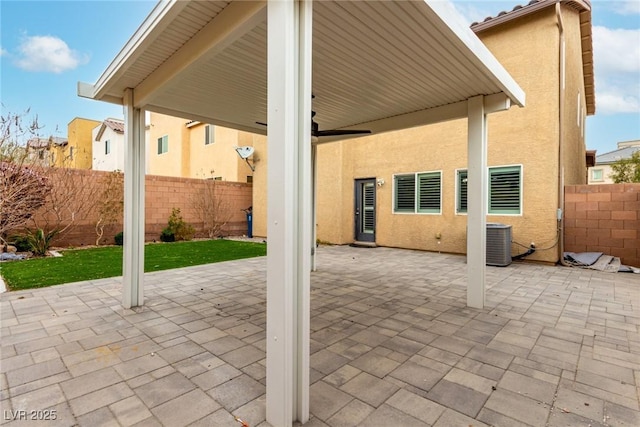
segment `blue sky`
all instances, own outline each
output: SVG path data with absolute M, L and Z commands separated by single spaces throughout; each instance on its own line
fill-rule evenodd
M 0 96 L 2 103 L 2 113 L 21 113 L 29 109 L 28 120 L 37 115 L 42 136 L 66 136 L 67 125 L 75 116 L 99 120 L 109 117 L 122 117 L 122 107 L 84 99 L 76 96 L 77 81 L 94 83 L 155 5 L 156 1 L 94 1 L 23 1 L 1 0 L 0 5 Z M 615 1 L 592 0 L 592 14 L 596 87 L 596 115 L 587 118 L 587 148 L 598 150 L 598 155 L 614 150 L 618 141 L 640 139 L 640 0 Z M 454 4 L 469 22 L 482 20 L 487 16 L 496 16 L 501 10 L 511 10 L 515 5 L 527 2 L 511 1 L 454 0 Z

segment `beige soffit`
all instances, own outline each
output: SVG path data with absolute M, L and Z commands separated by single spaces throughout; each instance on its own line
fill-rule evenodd
M 525 96 L 522 90 L 447 1 L 314 1 L 313 6 L 313 106 L 320 129 L 367 128 L 378 132 L 414 126 L 436 121 L 466 116 L 466 100 L 474 96 L 504 94 L 513 105 L 524 106 Z M 264 134 L 267 130 L 256 122 L 267 122 L 267 37 L 266 2 L 236 1 L 161 1 L 94 85 L 79 82 L 78 92 L 80 96 L 121 104 L 125 88 L 135 88 L 134 104 L 147 110 Z

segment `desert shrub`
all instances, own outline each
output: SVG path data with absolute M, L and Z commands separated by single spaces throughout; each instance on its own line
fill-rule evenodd
M 123 232 L 121 231 L 114 236 L 115 244 L 119 246 L 122 246 L 124 241 L 123 238 Z
M 173 208 L 170 216 L 168 221 L 168 225 L 163 231 L 161 235 L 161 241 L 174 241 L 191 240 L 195 233 L 193 226 L 185 222 L 183 219 L 179 208 Z M 169 234 L 173 235 L 174 240 L 162 240 L 162 234 L 166 234 L 165 238 L 169 236 Z
M 29 230 L 26 235 L 27 240 L 31 251 L 35 256 L 45 256 L 47 252 L 51 246 L 53 240 L 57 234 L 57 230 L 54 230 L 47 232 L 42 229 L 43 228 L 39 228 L 35 230 Z
M 28 237 L 25 235 L 15 235 L 10 238 L 10 240 L 13 246 L 15 246 L 17 251 L 20 252 L 26 252 L 31 251 L 31 246 L 29 242 Z
M 160 236 L 160 240 L 163 242 L 172 242 L 176 241 L 175 235 L 172 230 L 168 227 L 166 227 L 166 228 L 162 230 Z

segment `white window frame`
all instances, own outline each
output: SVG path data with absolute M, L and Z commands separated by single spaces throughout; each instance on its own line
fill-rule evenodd
M 441 170 L 439 171 L 425 171 L 421 172 L 399 173 L 393 175 L 393 187 L 392 210 L 392 214 L 411 214 L 434 215 L 442 215 L 442 203 L 443 175 Z M 439 179 L 438 198 L 438 209 L 420 209 L 420 203 L 421 199 L 420 194 L 420 178 L 429 175 L 435 176 L 437 175 Z M 413 197 L 413 209 L 398 210 L 397 205 L 397 183 L 399 177 L 408 177 L 413 176 L 413 188 L 414 192 Z
M 601 168 L 595 168 L 591 169 L 591 181 L 594 182 L 603 182 L 604 180 L 604 170 Z M 600 174 L 600 178 L 595 178 L 594 174 L 595 172 L 599 172 Z
M 487 208 L 487 214 L 490 215 L 517 216 L 521 216 L 523 211 L 523 167 L 520 163 L 515 165 L 494 166 L 488 168 L 487 178 L 488 182 L 487 191 L 488 195 Z M 491 205 L 491 183 L 492 171 L 511 169 L 515 169 L 515 168 L 519 169 L 518 196 L 518 206 L 519 204 L 518 212 L 512 212 L 495 209 L 492 212 Z
M 157 149 L 157 154 L 160 155 L 167 153 L 168 153 L 168 144 L 169 142 L 168 135 L 162 135 L 164 136 L 158 138 L 157 140 L 158 144 Z
M 455 169 L 455 178 L 454 182 L 455 182 L 454 206 L 454 210 L 456 215 L 467 215 L 469 209 L 461 210 L 460 205 L 461 197 L 460 190 L 461 192 L 460 185 L 460 174 L 464 172 L 467 176 L 466 180 L 468 180 L 468 170 L 465 168 Z M 468 190 L 467 193 L 468 195 Z
M 487 215 L 514 216 L 522 216 L 524 209 L 523 191 L 524 169 L 522 164 L 515 164 L 509 165 L 492 166 L 487 168 L 487 177 L 488 181 L 487 190 Z M 519 209 L 517 213 L 503 211 L 491 210 L 491 174 L 492 170 L 508 169 L 511 168 L 519 168 Z M 459 204 L 460 191 L 459 184 L 459 174 L 462 172 L 469 172 L 466 168 L 455 169 L 455 198 L 454 202 L 455 204 L 454 208 L 457 215 L 466 215 L 469 211 L 460 211 Z
M 111 152 L 111 147 L 110 140 L 106 139 L 108 140 L 105 140 L 105 155 L 109 155 Z

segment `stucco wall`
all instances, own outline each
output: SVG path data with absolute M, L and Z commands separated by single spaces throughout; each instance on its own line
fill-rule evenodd
M 67 159 L 64 165 L 57 162 L 56 166 L 63 166 L 78 169 L 91 169 L 92 165 L 92 130 L 101 124 L 99 121 L 81 118 L 74 118 L 68 125 L 68 146 L 64 148 L 63 157 Z M 70 155 L 70 148 L 74 147 L 73 159 Z
M 249 182 L 253 173 L 244 160 L 240 159 L 235 150 L 237 146 L 252 146 L 254 137 L 252 134 L 219 126 L 214 126 L 214 142 L 210 144 L 205 144 L 205 129 L 207 125 L 203 123 L 195 123 L 187 126 L 187 119 L 168 116 L 151 112 L 148 148 L 148 173 L 166 176 L 174 176 L 196 178 L 218 178 L 224 181 Z M 157 154 L 157 140 L 164 135 L 169 135 L 169 153 Z
M 319 214 L 318 235 L 319 239 L 344 244 L 354 240 L 354 180 L 360 178 L 383 178 L 386 184 L 377 188 L 377 204 L 376 243 L 380 245 L 459 253 L 466 253 L 466 216 L 455 213 L 455 193 L 456 170 L 467 167 L 467 124 L 465 119 L 451 122 L 368 137 L 327 145 L 327 149 L 319 151 L 319 177 L 328 177 L 319 180 L 318 191 Z M 558 41 L 555 15 L 551 9 L 480 34 L 482 40 L 527 93 L 527 106 L 491 115 L 488 122 L 488 166 L 523 165 L 523 206 L 521 215 L 487 215 L 487 221 L 509 224 L 513 227 L 513 240 L 524 245 L 534 243 L 540 248 L 553 247 L 536 253 L 530 259 L 554 262 L 558 259 L 557 248 L 552 246 L 557 237 L 558 169 Z M 398 214 L 393 212 L 393 174 L 428 171 L 442 171 L 442 214 Z M 341 178 L 341 191 L 337 194 L 333 177 Z M 334 172 L 336 161 L 344 165 L 340 174 Z M 516 254 L 525 250 L 514 245 L 511 253 Z M 330 145 L 342 146 L 329 152 Z M 541 31 L 550 37 L 540 37 Z M 336 212 L 336 206 L 340 206 L 340 213 Z
M 151 113 L 150 120 L 149 140 L 147 146 L 149 152 L 148 159 L 148 173 L 153 175 L 174 176 L 183 176 L 183 170 L 188 171 L 189 165 L 188 160 L 190 146 L 189 143 L 182 144 L 181 141 L 187 140 L 187 136 L 186 119 Z M 168 135 L 168 151 L 158 155 L 158 138 Z M 190 176 L 188 173 L 184 176 Z
M 581 61 L 582 55 L 579 16 L 577 12 L 569 8 L 563 8 L 562 13 L 566 50 L 566 73 L 563 115 L 567 116 L 562 120 L 565 124 L 563 128 L 563 147 L 564 185 L 586 184 L 587 178 L 585 135 L 586 115 L 586 104 L 582 62 Z
M 602 252 L 609 255 L 620 257 L 623 264 L 640 267 L 640 184 L 606 184 L 602 185 L 591 185 L 569 186 L 565 187 L 565 250 L 572 252 Z
M 597 185 L 606 184 L 614 184 L 613 179 L 610 177 L 613 172 L 611 165 L 607 164 L 602 164 L 595 166 L 588 168 L 588 184 L 593 184 Z M 593 170 L 600 170 L 602 179 L 596 180 L 593 179 Z
M 376 243 L 380 245 L 457 253 L 466 253 L 466 214 L 455 214 L 456 170 L 467 168 L 467 120 L 459 120 L 450 122 L 321 145 L 318 151 L 318 211 L 317 230 L 319 240 L 345 245 L 354 241 L 354 180 L 362 178 L 382 178 L 386 184 L 376 187 Z M 477 34 L 527 94 L 526 108 L 514 107 L 507 111 L 490 115 L 488 121 L 488 166 L 521 165 L 523 186 L 522 213 L 518 215 L 487 215 L 487 221 L 512 225 L 513 240 L 525 246 L 533 243 L 540 249 L 528 259 L 555 263 L 559 258 L 557 212 L 559 201 L 559 90 L 560 72 L 558 27 L 554 8 L 551 7 Z M 563 132 L 566 149 L 562 152 L 566 183 L 585 183 L 586 177 L 583 137 L 577 123 L 577 92 L 581 93 L 583 107 L 582 64 L 579 55 L 579 29 L 577 15 L 564 6 L 567 43 L 573 46 L 567 50 L 567 91 Z M 442 214 L 393 214 L 393 174 L 425 172 L 442 171 Z M 257 213 L 266 209 L 266 172 L 256 170 L 254 206 L 261 233 L 267 233 Z M 514 245 L 511 254 L 524 252 L 524 248 Z
M 124 156 L 125 152 L 124 141 L 124 134 L 116 132 L 107 125 L 99 140 L 95 141 L 101 126 L 96 126 L 92 132 L 93 155 L 92 164 L 92 169 L 100 171 L 105 171 L 124 170 Z M 110 150 L 109 154 L 105 154 L 105 141 L 110 140 Z
M 254 179 L 253 190 L 253 232 L 255 236 L 267 237 L 267 170 L 268 158 L 266 137 L 255 138 L 254 145 L 254 163 L 255 171 L 253 175 Z

